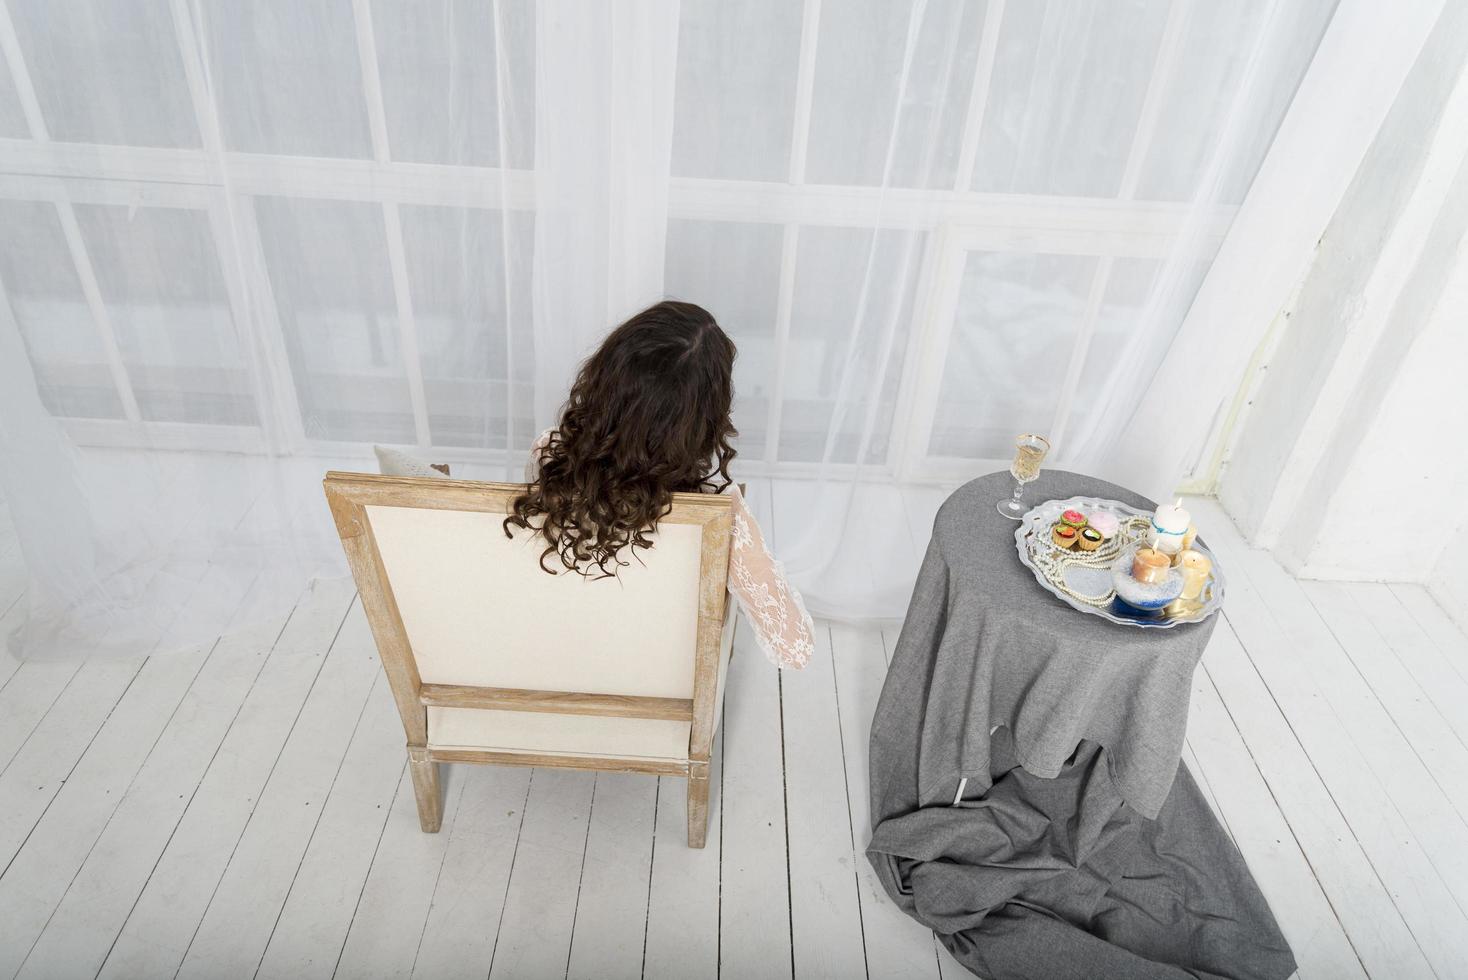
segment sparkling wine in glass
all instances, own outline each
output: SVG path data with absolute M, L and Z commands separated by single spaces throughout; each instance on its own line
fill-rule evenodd
M 1016 452 L 1010 468 L 1010 473 L 1016 483 L 1012 497 L 998 502 L 997 507 L 999 513 L 1011 519 L 1021 520 L 1028 508 L 1021 502 L 1024 485 L 1038 478 L 1042 462 L 1050 448 L 1049 441 L 1040 435 L 1027 434 L 1016 437 Z

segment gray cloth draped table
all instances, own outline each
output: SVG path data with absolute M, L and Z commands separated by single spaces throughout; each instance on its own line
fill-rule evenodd
M 873 721 L 870 752 L 873 837 L 867 853 L 892 900 L 931 928 L 964 965 L 984 977 L 1285 977 L 1294 971 L 1293 957 L 1253 879 L 1180 761 L 1193 673 L 1213 628 L 1213 620 L 1161 630 L 1121 626 L 1074 610 L 1041 588 L 1015 552 L 1015 524 L 994 509 L 1013 487 L 1007 472 L 976 479 L 955 492 L 941 508 Z M 1081 495 L 1108 498 L 1149 510 L 1153 503 L 1113 484 L 1062 471 L 1047 471 L 1025 491 L 1030 503 Z

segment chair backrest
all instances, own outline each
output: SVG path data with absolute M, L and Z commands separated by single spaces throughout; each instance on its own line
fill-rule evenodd
M 613 579 L 591 579 L 574 573 L 548 574 L 539 566 L 545 540 L 521 529 L 506 537 L 502 520 L 523 485 L 332 472 L 324 480 L 329 501 L 412 744 L 425 706 L 504 708 L 539 700 L 530 710 L 578 712 L 636 717 L 693 720 L 700 700 L 711 710 L 724 608 L 731 512 L 728 496 L 680 493 L 652 536 L 654 547 L 635 551 Z

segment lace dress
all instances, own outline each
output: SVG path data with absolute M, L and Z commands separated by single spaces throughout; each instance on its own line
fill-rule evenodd
M 755 634 L 756 641 L 766 657 L 777 667 L 799 669 L 807 665 L 814 651 L 814 627 L 800 596 L 789 584 L 782 565 L 770 552 L 761 528 L 750 511 L 738 486 L 729 487 L 733 511 L 728 579 L 728 588 Z M 539 472 L 539 456 L 553 430 L 547 430 L 537 440 L 531 450 L 525 473 L 526 482 L 534 482 Z

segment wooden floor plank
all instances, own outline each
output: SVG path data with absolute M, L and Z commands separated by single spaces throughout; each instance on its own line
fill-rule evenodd
M 519 837 L 489 977 L 534 979 L 566 976 L 590 817 L 594 804 L 595 772 L 560 769 L 535 769 L 531 782 L 524 821 Z
M 519 767 L 460 765 L 449 767 L 448 779 L 463 782 L 462 796 L 451 828 L 444 830 L 450 837 L 418 950 L 414 975 L 429 980 L 481 980 L 488 975 L 517 841 L 523 819 L 532 770 Z
M 687 848 L 686 826 L 687 804 L 686 781 L 676 777 L 660 777 L 644 954 L 643 976 L 650 978 L 678 976 L 694 980 L 712 980 L 718 976 L 719 956 L 720 861 L 722 846 L 722 810 L 723 736 L 722 725 L 711 748 L 709 826 L 705 848 Z
M 651 865 L 660 777 L 626 773 L 596 773 L 595 778 L 595 803 L 592 807 L 576 908 L 567 978 L 625 978 L 633 980 L 642 976 Z M 675 792 L 687 781 L 669 778 L 667 788 Z M 676 840 L 663 840 L 664 847 L 676 847 Z
M 0 774 L 0 876 L 5 871 L 69 777 L 118 702 L 143 667 L 144 658 L 108 659 L 99 658 L 84 663 Z M 203 653 L 192 658 L 187 666 L 197 669 Z
M 378 670 L 372 691 L 295 876 L 270 936 L 256 976 L 262 978 L 330 978 L 383 830 L 406 759 L 402 726 L 386 677 Z
M 867 975 L 857 877 L 857 859 L 866 864 L 864 838 L 858 851 L 854 841 L 841 724 L 836 694 L 831 629 L 823 625 L 816 628 L 816 652 L 804 671 L 780 671 L 789 848 L 789 871 L 794 972 L 796 976 L 834 978 Z M 866 785 L 864 780 L 855 787 L 860 794 Z
M 101 970 L 100 977 L 171 976 L 176 972 L 310 689 L 320 673 L 355 593 L 349 582 L 319 582 L 298 607 L 225 736 L 115 940 Z
M 184 980 L 253 973 L 257 969 L 335 781 L 340 774 L 346 751 L 362 718 L 369 692 L 382 674 L 366 618 L 359 602 L 347 617 L 329 659 L 315 683 L 261 793 L 185 955 L 177 977 Z
M 1459 742 L 1468 746 L 1468 671 L 1459 673 L 1445 649 L 1423 625 L 1422 618 L 1414 614 L 1407 602 L 1442 616 L 1442 612 L 1433 600 L 1418 586 L 1385 585 L 1378 583 L 1356 583 L 1341 586 L 1361 608 L 1386 646 L 1386 651 L 1417 684 L 1435 711 L 1450 726 Z M 1462 637 L 1451 622 L 1442 622 L 1437 625 L 1448 630 L 1440 635 L 1451 651 L 1451 640 Z
M 345 943 L 340 950 L 334 975 L 344 978 L 404 978 L 412 976 L 436 884 L 442 872 L 467 782 L 461 778 L 444 780 L 444 821 L 439 833 L 427 834 L 420 830 L 412 781 L 406 767 L 397 787 L 390 813 L 355 910 Z
M 868 978 L 872 980 L 896 980 L 900 978 L 935 978 L 940 974 L 932 931 L 900 910 L 887 895 L 865 853 L 871 838 L 869 775 L 869 747 L 871 723 L 886 672 L 885 642 L 895 643 L 898 630 L 876 631 L 832 624 L 830 633 L 851 823 L 856 840 L 856 872 Z
M 1399 601 L 1411 614 L 1439 651 L 1449 666 L 1463 678 L 1468 679 L 1468 633 L 1455 622 L 1423 586 L 1408 584 L 1392 584 L 1390 588 Z
M 1302 978 L 1324 980 L 1365 976 L 1364 969 L 1290 824 L 1206 670 L 1194 673 L 1187 735 L 1196 757 L 1190 768 L 1200 784 L 1205 780 L 1216 788 L 1220 816 L 1234 832 L 1234 839 L 1293 950 Z M 1212 641 L 1213 645 L 1238 643 L 1226 624 L 1219 623 Z M 1316 845 L 1313 852 L 1330 860 L 1328 850 Z
M 215 753 L 279 637 L 288 613 L 225 636 L 213 650 L 75 876 L 25 963 L 20 976 L 36 978 L 95 975 L 170 838 Z
M 1468 835 L 1468 747 L 1448 719 L 1460 711 L 1468 716 L 1468 701 L 1460 707 L 1449 702 L 1446 716 L 1406 663 L 1411 661 L 1397 654 L 1395 646 L 1408 647 L 1398 636 L 1393 644 L 1376 626 L 1394 613 L 1406 616 L 1387 587 L 1378 583 L 1355 585 L 1321 582 L 1303 583 L 1305 592 L 1321 615 L 1326 620 L 1352 662 L 1404 738 L 1418 766 L 1426 770 L 1456 812 L 1457 820 L 1448 822 L 1452 842 Z M 1446 846 L 1448 861 L 1457 863 L 1454 873 L 1468 883 L 1468 849 Z M 1468 687 L 1459 696 L 1468 699 Z M 1460 891 L 1460 903 L 1468 898 Z M 1448 679 L 1434 678 L 1441 684 Z
M 7 767 L 83 665 L 81 660 L 47 661 L 42 660 L 20 661 L 0 694 L 0 768 Z
M 789 889 L 778 673 L 756 647 L 750 630 L 736 632 L 736 650 L 728 673 L 724 733 L 722 886 L 720 916 L 721 976 L 774 978 L 791 975 Z

